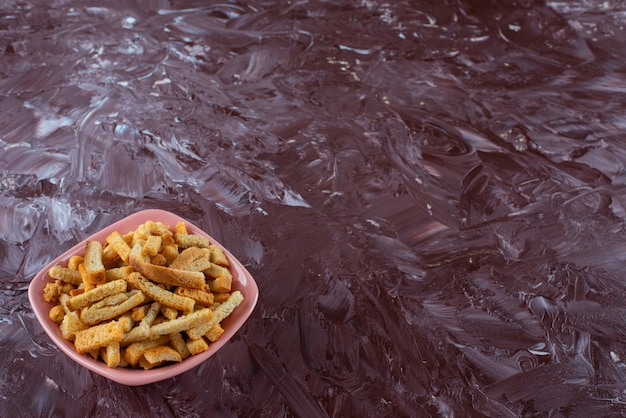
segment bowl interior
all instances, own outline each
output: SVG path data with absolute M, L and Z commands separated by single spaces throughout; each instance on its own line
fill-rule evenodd
M 36 317 L 46 333 L 63 352 L 78 363 L 92 371 L 119 383 L 132 386 L 142 385 L 166 379 L 190 370 L 211 357 L 238 331 L 251 314 L 258 300 L 258 288 L 254 279 L 241 263 L 225 248 L 219 242 L 185 219 L 166 211 L 154 209 L 149 209 L 131 215 L 99 231 L 79 243 L 53 260 L 34 276 L 28 290 L 28 296 Z M 66 266 L 70 257 L 74 255 L 84 255 L 86 240 L 97 240 L 104 243 L 107 236 L 114 231 L 124 233 L 133 230 L 147 221 L 159 221 L 173 228 L 179 220 L 185 222 L 190 233 L 206 237 L 211 243 L 222 247 L 230 261 L 233 278 L 231 290 L 239 290 L 244 297 L 243 302 L 222 323 L 224 333 L 218 340 L 210 344 L 207 351 L 191 356 L 179 363 L 158 367 L 151 370 L 119 368 L 108 368 L 105 363 L 94 359 L 90 356 L 77 353 L 72 342 L 65 340 L 62 336 L 59 326 L 48 317 L 49 310 L 54 305 L 44 300 L 43 291 L 46 284 L 53 281 L 48 275 L 49 268 L 56 265 Z

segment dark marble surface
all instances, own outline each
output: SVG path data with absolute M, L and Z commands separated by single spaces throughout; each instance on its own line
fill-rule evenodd
M 626 414 L 625 164 L 626 160 L 626 7 L 622 1 L 354 1 L 33 1 L 0 3 L 0 415 L 13 417 L 48 416 L 198 416 L 346 416 L 521 417 L 619 416 Z M 260 300 L 249 321 L 228 346 L 205 364 L 176 378 L 143 387 L 124 387 L 76 366 L 52 344 L 35 320 L 25 294 L 30 280 L 43 265 L 86 236 L 127 215 L 144 208 L 165 208 L 201 226 L 240 258 L 259 283 Z

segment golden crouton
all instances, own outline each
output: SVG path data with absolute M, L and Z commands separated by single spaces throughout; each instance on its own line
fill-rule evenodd
M 153 257 L 159 253 L 162 244 L 162 240 L 161 236 L 157 235 L 149 235 L 146 242 L 142 248 L 142 253 L 149 257 Z
M 141 292 L 137 290 L 124 293 L 112 295 L 81 310 L 80 319 L 87 324 L 97 324 L 120 316 L 146 301 L 146 296 Z
M 178 295 L 162 288 L 148 280 L 140 274 L 135 272 L 129 275 L 126 280 L 133 287 L 140 290 L 146 295 L 164 305 L 186 312 L 192 312 L 195 302 L 193 299 Z
M 72 311 L 67 308 L 67 302 L 70 297 L 66 294 L 62 294 L 59 298 L 60 306 L 62 306 L 65 314 L 59 327 L 62 334 L 63 338 L 69 341 L 74 341 L 76 331 L 77 332 L 83 330 L 89 327 L 89 325 L 85 324 L 80 318 L 77 313 Z
M 109 296 L 125 292 L 127 287 L 126 281 L 122 280 L 117 280 L 108 282 L 93 289 L 72 297 L 68 300 L 67 305 L 70 310 L 74 310 L 81 309 L 95 302 L 103 299 Z
M 54 305 L 49 312 L 49 318 L 53 321 L 58 324 L 61 324 L 65 315 L 65 313 L 64 308 L 60 305 Z
M 211 262 L 220 266 L 225 267 L 230 267 L 230 263 L 225 253 L 222 248 L 217 245 L 209 245 L 210 258 Z
M 149 307 L 145 315 L 142 319 L 140 325 L 146 326 L 150 326 L 153 324 L 159 313 L 161 308 L 161 304 L 158 302 L 153 302 Z
M 179 254 L 178 247 L 176 244 L 174 244 L 170 245 L 164 246 L 162 251 L 160 254 L 164 256 L 168 261 L 168 264 L 172 262 L 177 258 Z
M 120 346 L 119 342 L 114 342 L 107 345 L 105 349 L 101 349 L 103 359 L 106 363 L 108 368 L 115 368 L 119 366 L 121 359 Z
M 134 321 L 138 322 L 142 320 L 144 318 L 150 307 L 149 305 L 142 305 L 144 306 L 139 306 L 133 309 L 131 313 L 131 317 Z
M 224 329 L 221 327 L 219 323 L 215 323 L 207 332 L 205 336 L 209 341 L 213 342 L 217 340 L 224 333 Z
M 121 346 L 125 347 L 131 344 L 144 340 L 148 338 L 150 334 L 150 327 L 146 325 L 140 323 L 140 324 L 133 327 L 130 331 L 126 332 L 120 342 Z
M 144 264 L 141 270 L 142 274 L 152 281 L 169 286 L 181 286 L 200 289 L 204 288 L 206 281 L 204 274 L 198 271 L 192 271 L 180 270 L 152 264 Z
M 140 360 L 140 365 L 145 369 L 149 369 L 167 362 L 182 362 L 182 356 L 177 351 L 170 347 L 162 345 L 145 349 L 143 353 L 143 357 L 146 361 L 145 363 Z
M 161 312 L 165 318 L 166 319 L 174 319 L 178 317 L 178 310 L 175 309 L 168 306 L 163 305 L 162 307 L 161 305 Z
M 66 268 L 59 266 L 53 266 L 48 273 L 51 278 L 58 280 L 77 286 L 82 283 L 82 278 L 81 273 L 77 270 Z M 78 269 L 78 265 L 76 268 Z
M 153 338 L 147 339 L 142 341 L 133 343 L 126 348 L 124 355 L 125 360 L 131 365 L 136 366 L 143 354 L 146 349 L 167 344 L 169 341 L 169 336 L 160 336 Z
M 180 270 L 158 265 L 150 264 L 143 254 L 140 245 L 136 244 L 131 250 L 129 258 L 130 263 L 136 271 L 142 274 L 152 281 L 169 286 L 182 286 L 201 289 L 205 286 L 205 278 L 204 274 L 200 272 Z
M 211 317 L 211 320 L 203 322 L 187 330 L 187 335 L 192 339 L 199 339 L 211 329 L 214 323 Z M 208 310 L 210 309 L 204 308 Z
M 234 291 L 225 302 L 223 302 L 220 306 L 213 310 L 212 324 L 219 323 L 231 314 L 234 310 L 237 307 L 243 302 L 244 298 L 240 291 Z
M 175 241 L 177 245 L 181 248 L 188 248 L 193 247 L 208 248 L 210 244 L 209 240 L 205 236 L 186 234 L 176 233 L 174 237 L 175 237 Z
M 150 264 L 152 264 L 162 266 L 167 266 L 170 262 L 170 260 L 164 255 L 160 253 L 153 256 L 150 259 Z
M 192 355 L 195 355 L 203 352 L 207 350 L 209 347 L 207 343 L 204 339 L 204 338 L 201 337 L 197 339 L 191 339 L 193 338 L 188 339 L 186 343 L 187 348 Z
M 78 332 L 89 328 L 89 325 L 85 324 L 80 318 L 76 312 L 67 313 L 66 312 L 59 327 L 62 334 L 63 338 L 69 341 L 74 341 L 75 335 Z
M 71 296 L 75 296 L 81 294 L 85 292 L 85 288 L 84 287 L 81 287 L 77 288 L 71 289 L 69 293 L 67 293 Z
M 209 288 L 212 292 L 217 293 L 221 293 L 230 292 L 232 285 L 232 277 L 221 276 L 209 281 Z
M 94 285 L 102 284 L 106 282 L 105 268 L 102 261 L 103 249 L 102 245 L 99 241 L 89 240 L 86 245 L 86 252 L 84 257 L 84 261 L 86 276 L 82 278 L 85 282 L 85 278 L 89 284 Z
M 186 331 L 212 319 L 213 315 L 212 311 L 206 308 L 178 317 L 178 318 L 154 325 L 150 329 L 150 336 L 153 337 L 164 335 L 168 335 L 172 333 Z
M 170 342 L 172 346 L 181 356 L 184 359 L 190 356 L 191 354 L 188 349 L 182 336 L 179 332 L 169 334 Z
M 178 221 L 175 227 L 175 234 L 188 234 L 188 231 L 185 223 L 181 221 Z
M 71 270 L 78 271 L 78 266 L 84 262 L 84 258 L 82 256 L 78 255 L 72 255 L 68 261 L 68 268 Z
M 56 304 L 59 300 L 60 295 L 63 294 L 63 286 L 59 280 L 55 280 L 55 282 L 50 282 L 45 284 L 44 291 L 44 299 L 48 302 Z
M 121 341 L 124 335 L 122 325 L 115 321 L 111 321 L 76 332 L 74 344 L 78 353 L 86 353 L 92 350 L 107 346 L 109 344 Z
M 118 320 L 118 321 L 122 326 L 124 333 L 128 332 L 133 328 L 135 321 L 133 320 L 130 312 L 127 312 L 121 316 Z
M 126 240 L 122 236 L 119 232 L 115 231 L 105 238 L 106 242 L 117 252 L 121 259 L 126 263 L 128 263 L 130 252 L 131 250 Z
M 102 254 L 102 262 L 106 270 L 107 269 L 114 268 L 120 265 L 121 259 L 119 255 L 112 246 L 108 245 L 103 247 Z
M 202 249 L 197 247 L 191 247 L 182 251 L 177 258 L 173 260 L 169 266 L 170 268 L 183 270 L 196 271 L 202 271 L 210 267 L 210 253 L 206 252 Z
M 131 266 L 121 266 L 123 267 L 118 267 L 105 270 L 106 278 L 108 282 L 116 280 L 122 280 L 126 278 L 130 273 L 134 271 Z
M 216 305 L 226 301 L 230 297 L 230 293 L 215 293 L 214 295 L 213 293 L 214 299 L 214 304 L 210 307 L 214 308 L 218 307 Z
M 174 292 L 174 293 L 178 295 L 187 297 L 195 300 L 197 304 L 207 307 L 211 306 L 214 302 L 214 295 L 206 290 L 192 289 L 187 288 L 183 287 L 177 287 Z
M 212 264 L 208 268 L 203 271 L 208 277 L 213 278 L 224 277 L 232 280 L 232 274 L 228 268 L 220 266 L 214 263 L 210 263 Z

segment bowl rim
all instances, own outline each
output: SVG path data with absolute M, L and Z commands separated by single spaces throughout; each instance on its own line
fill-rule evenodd
M 138 386 L 157 382 L 176 376 L 192 369 L 210 358 L 235 335 L 251 315 L 258 301 L 259 293 L 256 281 L 239 260 L 230 253 L 221 243 L 188 220 L 169 211 L 158 209 L 145 209 L 127 216 L 92 234 L 55 258 L 43 267 L 31 280 L 28 290 L 28 299 L 39 323 L 57 347 L 78 364 L 110 380 L 129 386 Z M 53 304 L 44 300 L 43 291 L 46 283 L 54 281 L 48 275 L 49 269 L 56 265 L 66 265 L 71 255 L 84 254 L 86 240 L 98 240 L 103 243 L 106 236 L 116 230 L 122 233 L 130 231 L 149 220 L 156 222 L 160 221 L 172 229 L 178 221 L 184 221 L 189 232 L 206 237 L 212 243 L 222 248 L 230 261 L 233 278 L 232 290 L 238 290 L 245 296 L 243 301 L 223 323 L 224 333 L 217 341 L 211 343 L 208 350 L 189 357 L 181 362 L 155 368 L 149 370 L 107 367 L 105 363 L 86 354 L 77 353 L 73 343 L 63 338 L 58 325 L 48 318 L 48 313 Z

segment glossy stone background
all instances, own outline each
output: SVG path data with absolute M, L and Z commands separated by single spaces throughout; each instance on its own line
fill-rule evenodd
M 425 1 L 102 1 L 38 0 L 0 3 L 0 416 L 325 417 L 369 416 L 498 417 L 620 416 L 626 414 L 625 164 L 626 160 L 626 5 L 620 1 L 461 0 Z M 35 320 L 26 296 L 29 281 L 46 263 L 83 238 L 126 215 L 145 208 L 164 208 L 189 219 L 222 242 L 256 277 L 261 293 L 255 313 L 233 341 L 207 363 L 176 378 L 143 387 L 124 387 L 78 367 L 53 345 Z

